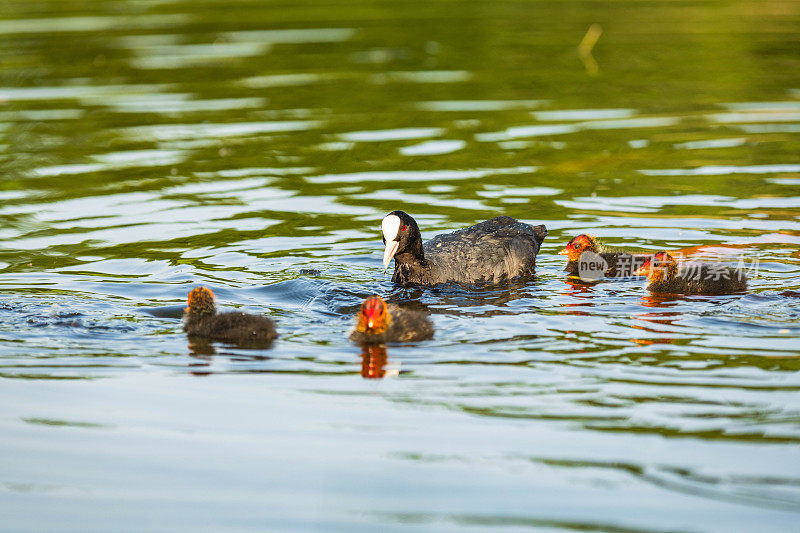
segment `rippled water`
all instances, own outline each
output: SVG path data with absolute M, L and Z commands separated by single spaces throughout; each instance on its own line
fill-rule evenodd
M 0 324 L 0 529 L 12 531 L 301 530 L 794 531 L 800 518 L 800 15 L 798 2 L 347 2 L 128 2 L 3 2 L 0 24 Z M 426 238 L 503 213 L 549 227 L 535 281 L 493 288 L 399 289 L 382 273 L 379 220 L 394 208 L 414 214 Z M 666 249 L 751 269 L 747 295 L 658 298 L 645 292 L 641 279 L 582 284 L 567 281 L 558 249 L 579 232 L 591 232 L 608 243 L 642 251 Z M 186 342 L 178 317 L 188 290 L 200 283 L 213 288 L 223 306 L 265 313 L 277 320 L 281 339 L 268 351 Z M 424 343 L 364 349 L 345 340 L 356 308 L 371 292 L 430 310 L 436 338 Z M 577 48 L 592 23 L 603 30 L 593 50 Z

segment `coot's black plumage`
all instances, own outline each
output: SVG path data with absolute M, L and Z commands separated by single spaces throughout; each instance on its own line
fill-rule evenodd
M 276 338 L 277 334 L 273 321 L 266 317 L 238 312 L 217 313 L 213 292 L 205 287 L 197 287 L 188 294 L 188 306 L 185 311 L 183 328 L 188 336 L 227 342 L 240 345 L 255 346 L 267 344 Z
M 515 278 L 534 274 L 537 254 L 547 231 L 544 225 L 532 226 L 507 216 L 500 216 L 454 232 L 438 235 L 424 244 L 416 221 L 404 211 L 393 211 L 384 218 L 382 224 L 383 240 L 386 247 L 383 261 L 386 268 L 394 257 L 395 265 L 392 281 L 403 285 L 412 284 L 430 285 L 451 282 L 472 284 L 481 283 L 498 283 Z

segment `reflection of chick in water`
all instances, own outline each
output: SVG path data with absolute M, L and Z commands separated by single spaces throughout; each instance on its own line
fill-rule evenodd
M 362 355 L 361 373 L 362 377 L 369 379 L 380 379 L 386 377 L 395 377 L 400 374 L 399 363 L 389 364 L 386 347 L 382 345 L 374 345 L 365 344 L 362 347 L 361 357 Z
M 388 304 L 381 298 L 375 295 L 368 298 L 362 303 L 355 328 L 350 333 L 350 340 L 363 344 L 382 344 L 388 342 L 409 342 L 430 339 L 433 335 L 433 325 L 426 312 L 402 308 L 392 304 Z
M 230 312 L 217 314 L 214 296 L 211 290 L 205 287 L 197 287 L 190 292 L 188 298 L 188 306 L 185 311 L 183 328 L 189 337 L 198 337 L 250 347 L 262 347 L 267 345 L 278 336 L 273 323 L 268 317 L 252 315 L 241 312 Z
M 205 359 L 209 359 L 209 356 L 215 355 L 216 351 L 212 343 L 202 337 L 190 336 L 188 340 L 188 346 L 190 353 L 190 355 Z
M 640 338 L 631 338 L 630 340 L 635 343 L 641 345 L 668 344 L 675 344 L 676 338 L 667 337 L 664 335 L 675 334 L 679 332 L 679 327 L 674 323 L 683 317 L 683 313 L 675 311 L 636 313 L 631 316 L 636 320 L 644 322 L 640 325 L 634 323 L 630 324 L 633 329 L 642 331 L 644 335 Z M 654 307 L 658 307 L 658 305 L 650 304 L 643 302 L 645 306 Z

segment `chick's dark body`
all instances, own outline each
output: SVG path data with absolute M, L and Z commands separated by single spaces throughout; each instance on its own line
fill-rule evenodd
M 653 280 L 647 285 L 647 289 L 653 292 L 662 293 L 697 295 L 717 295 L 734 293 L 746 290 L 747 282 L 744 272 L 736 268 L 700 263 L 690 263 L 686 273 L 679 273 L 672 269 L 661 279 Z
M 276 338 L 277 334 L 273 321 L 266 317 L 248 314 L 241 312 L 227 312 L 219 314 L 201 314 L 187 313 L 184 323 L 184 331 L 190 336 L 202 337 L 208 339 L 241 344 L 248 343 L 270 342 Z
M 625 252 L 602 252 L 598 254 L 606 263 L 607 267 L 604 273 L 604 277 L 626 277 L 633 276 L 633 272 L 643 266 L 646 261 L 650 256 L 645 254 L 632 254 Z M 565 268 L 565 272 L 572 276 L 579 276 L 579 261 L 568 261 Z
M 389 342 L 412 342 L 430 339 L 434 333 L 434 327 L 427 313 L 423 311 L 402 308 L 393 304 L 387 304 L 387 310 L 390 318 L 389 323 L 385 330 L 381 332 L 360 331 L 356 328 L 350 333 L 349 340 L 362 344 L 381 344 Z

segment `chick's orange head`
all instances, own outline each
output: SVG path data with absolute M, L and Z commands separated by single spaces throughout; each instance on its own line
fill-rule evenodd
M 215 311 L 214 295 L 212 291 L 206 287 L 197 287 L 188 294 L 188 306 L 187 311 L 191 313 L 206 313 L 213 314 Z
M 388 315 L 385 301 L 378 296 L 371 296 L 362 303 L 359 319 L 359 330 L 369 332 L 374 332 L 379 333 L 385 331 L 388 321 Z
M 655 254 L 650 258 L 646 260 L 642 266 L 633 273 L 635 275 L 646 275 L 650 279 L 659 279 L 663 278 L 665 271 L 672 265 L 676 263 L 675 259 L 668 253 L 664 251 Z
M 593 237 L 586 234 L 582 234 L 573 238 L 564 249 L 559 252 L 559 255 L 566 255 L 569 261 L 578 261 L 582 252 L 586 250 L 596 251 L 596 242 Z

